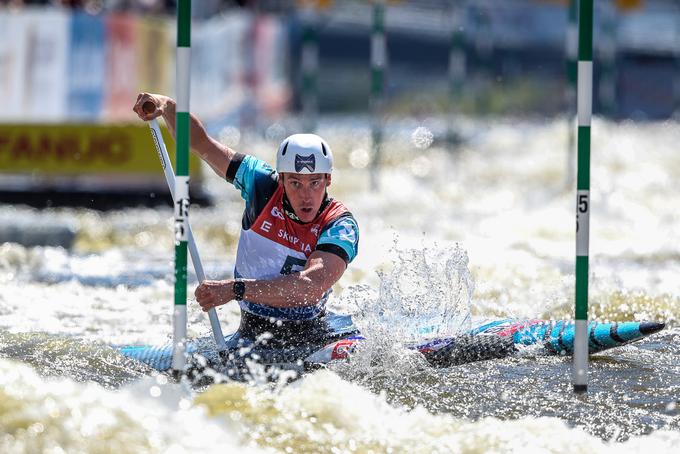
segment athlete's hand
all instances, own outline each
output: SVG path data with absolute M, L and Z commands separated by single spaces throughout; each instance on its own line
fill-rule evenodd
M 206 312 L 213 308 L 227 303 L 235 298 L 233 291 L 233 286 L 234 280 L 230 279 L 225 280 L 205 280 L 196 288 L 195 293 L 196 300 L 199 304 L 204 312 Z
M 156 94 L 152 94 L 143 92 L 138 95 L 132 110 L 137 114 L 139 118 L 145 121 L 149 121 L 155 118 L 159 117 L 163 114 L 170 99 L 166 96 Z

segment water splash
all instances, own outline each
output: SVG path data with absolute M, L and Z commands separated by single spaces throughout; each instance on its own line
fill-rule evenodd
M 348 378 L 367 378 L 383 375 L 387 377 L 399 377 L 410 372 L 417 372 L 427 368 L 427 364 L 423 356 L 408 346 L 434 337 L 451 336 L 468 331 L 471 325 L 470 306 L 474 285 L 468 266 L 467 253 L 457 243 L 453 247 L 427 247 L 420 249 L 393 249 L 389 268 L 379 272 L 380 282 L 377 294 L 365 286 L 355 286 L 346 290 L 349 296 L 342 295 L 345 300 L 353 300 L 353 304 L 345 304 L 345 308 L 355 306 L 354 321 L 366 339 L 356 349 L 349 364 L 334 365 L 334 370 Z
M 370 304 L 364 305 L 357 317 L 357 322 L 367 334 L 374 328 L 388 327 L 389 331 L 398 334 L 400 339 L 409 341 L 420 340 L 424 337 L 437 337 L 445 335 L 454 335 L 470 328 L 470 308 L 474 282 L 468 267 L 469 260 L 466 251 L 458 244 L 451 248 L 429 248 L 394 251 L 395 256 L 390 270 L 379 272 L 380 280 L 379 297 Z
M 412 132 L 411 137 L 411 141 L 415 147 L 421 149 L 425 149 L 429 148 L 433 144 L 434 136 L 431 130 L 424 126 L 419 126 Z

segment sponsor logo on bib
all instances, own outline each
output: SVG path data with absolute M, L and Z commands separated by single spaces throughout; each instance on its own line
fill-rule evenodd
M 278 218 L 282 220 L 285 220 L 284 215 L 276 206 L 274 206 L 271 211 L 271 215 Z

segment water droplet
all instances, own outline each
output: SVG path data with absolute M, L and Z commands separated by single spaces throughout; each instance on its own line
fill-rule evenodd
M 414 146 L 420 149 L 427 149 L 432 145 L 434 137 L 433 133 L 426 127 L 421 126 L 416 128 L 411 135 L 411 140 Z
M 278 142 L 282 141 L 286 135 L 286 129 L 280 123 L 274 123 L 268 127 L 265 132 L 265 138 L 268 140 Z
M 219 141 L 225 145 L 232 147 L 236 147 L 240 142 L 241 138 L 241 134 L 239 129 L 233 126 L 225 126 L 219 133 Z
M 365 149 L 361 148 L 357 148 L 350 153 L 349 160 L 350 165 L 355 168 L 360 169 L 367 167 L 370 161 L 370 156 L 369 152 Z
M 186 399 L 181 399 L 178 405 L 180 410 L 187 410 L 191 407 L 191 403 L 190 400 Z

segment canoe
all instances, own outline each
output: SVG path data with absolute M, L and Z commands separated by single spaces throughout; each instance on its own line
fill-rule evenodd
M 521 320 L 508 319 L 476 320 L 467 332 L 453 336 L 426 337 L 416 342 L 412 341 L 405 343 L 406 347 L 421 352 L 432 366 L 447 367 L 474 361 L 506 357 L 524 348 L 537 348 L 547 354 L 569 355 L 573 353 L 574 337 L 574 321 Z M 252 361 L 265 366 L 303 371 L 322 367 L 332 362 L 349 359 L 356 348 L 365 339 L 354 325 L 350 316 L 330 313 L 328 317 L 328 335 L 325 341 L 312 343 L 296 342 L 292 345 L 279 345 L 275 342 L 265 340 L 255 341 L 241 337 L 238 332 L 225 336 L 227 351 L 218 354 L 212 339 L 208 337 L 189 340 L 185 346 L 190 365 L 203 369 L 207 366 L 227 368 L 230 375 L 241 376 L 248 368 L 245 362 Z M 628 344 L 662 330 L 665 323 L 647 321 L 637 322 L 601 322 L 591 321 L 588 326 L 589 350 L 591 354 Z M 171 370 L 172 354 L 172 343 L 157 346 L 145 345 L 115 346 L 122 355 L 139 361 L 159 371 Z M 436 332 L 435 328 L 423 331 Z

